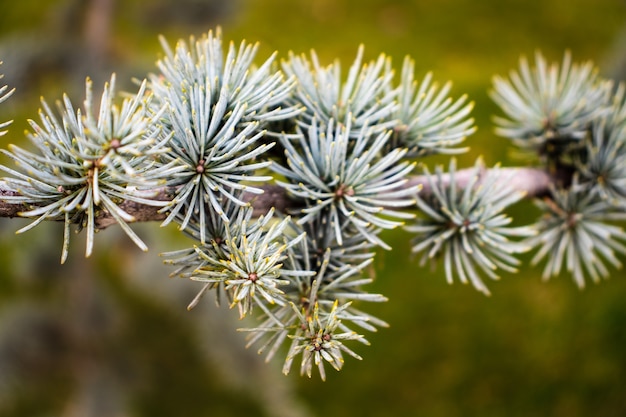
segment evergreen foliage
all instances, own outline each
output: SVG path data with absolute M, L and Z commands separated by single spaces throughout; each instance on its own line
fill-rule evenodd
M 14 89 L 7 91 L 8 90 L 8 86 L 4 85 L 4 86 L 0 87 L 0 103 L 4 102 L 7 99 L 11 96 L 14 91 Z M 8 131 L 4 130 L 1 130 L 7 127 L 11 124 L 11 121 L 6 121 L 8 122 L 4 122 L 0 123 L 0 136 L 4 135 Z M 0 79 L 4 76 L 0 74 Z M 0 64 L 2 64 L 1 60 Z
M 499 268 L 509 272 L 517 272 L 516 266 L 520 263 L 512 254 L 526 252 L 529 247 L 516 242 L 511 242 L 507 237 L 514 236 L 528 236 L 533 234 L 531 227 L 506 227 L 513 220 L 501 213 L 503 210 L 523 197 L 522 193 L 511 192 L 506 183 L 507 178 L 500 176 L 497 168 L 492 169 L 478 186 L 481 169 L 480 160 L 476 164 L 473 174 L 463 190 L 458 190 L 454 179 L 456 164 L 453 158 L 450 163 L 448 173 L 452 179 L 448 187 L 443 184 L 441 167 L 437 167 L 434 178 L 426 171 L 429 176 L 428 180 L 433 191 L 432 195 L 427 201 L 418 196 L 418 206 L 424 215 L 418 224 L 405 227 L 409 231 L 415 233 L 413 252 L 424 252 L 421 262 L 422 264 L 443 252 L 446 277 L 450 283 L 456 274 L 463 283 L 471 282 L 476 289 L 488 295 L 489 291 L 479 276 L 479 271 L 494 279 L 500 278 L 494 271 Z
M 518 72 L 495 78 L 492 96 L 505 115 L 496 117 L 497 131 L 526 153 L 533 152 L 538 169 L 546 169 L 555 181 L 536 201 L 544 215 L 533 225 L 513 226 L 505 210 L 525 197 L 498 168 L 486 169 L 480 161 L 462 175 L 452 158 L 447 173 L 438 166 L 433 176 L 424 164 L 425 180 L 418 184 L 412 176 L 418 160 L 429 155 L 465 152 L 459 146 L 475 129 L 470 114 L 473 104 L 465 97 L 451 99 L 449 82 L 440 88 L 428 73 L 421 82 L 415 80 L 413 60 L 406 58 L 398 81 L 386 55 L 365 63 L 361 46 L 345 77 L 338 61 L 323 67 L 313 51 L 310 57 L 291 55 L 278 64 L 274 55 L 255 66 L 256 45 L 223 46 L 220 30 L 180 43 L 173 49 L 163 40 L 164 57 L 157 62 L 157 72 L 141 83 L 138 92 L 116 104 L 114 75 L 96 103 L 89 79 L 83 109 L 76 109 L 66 96 L 58 104 L 57 113 L 43 100 L 39 123 L 31 121 L 33 152 L 16 146 L 2 151 L 17 167 L 0 166 L 10 176 L 1 180 L 2 202 L 21 205 L 21 216 L 35 219 L 19 233 L 49 219 L 65 222 L 61 261 L 66 261 L 71 225 L 87 230 L 86 256 L 92 254 L 98 216 L 111 216 L 142 250 L 148 248 L 128 225 L 136 219 L 120 206 L 125 200 L 158 207 L 165 218 L 163 225 L 174 222 L 194 242 L 186 249 L 162 254 L 178 275 L 201 286 L 191 308 L 210 290 L 238 311 L 241 318 L 253 315 L 255 322 L 240 330 L 248 333 L 248 346 L 256 345 L 269 361 L 286 345 L 285 374 L 298 359 L 301 373 L 310 377 L 315 367 L 325 380 L 325 364 L 340 371 L 346 354 L 360 360 L 351 343 L 369 344 L 360 331 L 375 331 L 388 323 L 359 309 L 364 302 L 386 302 L 385 296 L 367 291 L 376 248 L 392 249 L 379 237 L 382 231 L 403 226 L 413 237 L 413 251 L 421 254 L 421 264 L 441 258 L 448 282 L 458 279 L 489 295 L 483 276 L 498 279 L 497 269 L 515 273 L 520 263 L 516 255 L 538 247 L 533 263 L 547 260 L 543 276 L 559 275 L 564 265 L 581 288 L 587 276 L 596 281 L 609 275 L 605 262 L 620 268 L 619 255 L 626 253 L 626 234 L 615 222 L 626 219 L 626 118 L 625 89 L 599 77 L 592 64 L 574 65 L 568 53 L 560 64 L 549 65 L 539 53 L 534 68 L 523 58 Z M 284 213 L 271 206 L 259 217 L 255 198 L 269 181 L 280 187 L 289 203 Z M 154 197 L 163 190 L 170 198 L 165 201 Z M 1 87 L 0 103 L 11 94 Z
M 65 224 L 61 262 L 66 261 L 70 237 L 70 226 L 75 223 L 79 229 L 85 228 L 87 234 L 86 257 L 92 253 L 96 229 L 95 219 L 103 209 L 114 218 L 133 241 L 144 251 L 148 248 L 128 225 L 134 218 L 118 206 L 122 201 L 129 200 L 151 205 L 163 204 L 150 198 L 156 188 L 171 171 L 167 165 L 156 166 L 154 156 L 163 151 L 168 138 L 159 136 L 159 130 L 152 127 L 166 108 L 152 115 L 149 110 L 150 97 L 146 95 L 146 82 L 142 84 L 137 94 L 124 100 L 121 107 L 115 106 L 115 75 L 104 89 L 98 110 L 94 109 L 91 80 L 87 80 L 84 114 L 80 109 L 76 110 L 67 96 L 57 104 L 60 120 L 46 102 L 42 101 L 43 108 L 40 112 L 41 125 L 30 121 L 33 132 L 27 136 L 37 149 L 36 153 L 11 145 L 9 151 L 1 149 L 2 153 L 13 159 L 19 171 L 4 166 L 0 168 L 15 177 L 4 179 L 4 186 L 20 194 L 3 197 L 13 203 L 26 205 L 27 209 L 20 216 L 37 218 L 33 223 L 17 231 L 19 233 L 28 230 L 45 220 L 62 220 Z
M 622 265 L 615 255 L 626 253 L 622 242 L 626 237 L 622 228 L 612 223 L 624 219 L 625 198 L 623 157 L 626 138 L 626 120 L 624 110 L 624 84 L 615 88 L 612 81 L 601 79 L 590 61 L 583 65 L 572 64 L 570 54 L 566 53 L 561 65 L 554 63 L 550 67 L 539 53 L 536 57 L 536 67 L 531 69 L 525 59 L 521 60 L 519 73 L 511 72 L 510 81 L 495 77 L 493 97 L 510 119 L 496 117 L 497 133 L 512 140 L 517 146 L 537 152 L 540 165 L 554 176 L 555 180 L 547 196 L 536 202 L 544 214 L 534 226 L 539 235 L 527 239 L 528 246 L 539 248 L 532 262 L 537 263 L 547 257 L 543 275 L 545 279 L 559 274 L 564 263 L 579 287 L 584 287 L 586 275 L 594 281 L 610 275 L 601 258 L 618 268 Z
M 285 81 L 282 72 L 271 72 L 272 56 L 258 68 L 252 66 L 257 47 L 242 42 L 238 49 L 231 43 L 225 55 L 219 28 L 215 35 L 211 33 L 198 40 L 191 38 L 188 45 L 180 40 L 173 52 L 163 39 L 162 42 L 166 55 L 157 64 L 160 73 L 152 76 L 150 86 L 155 95 L 154 112 L 168 109 L 161 122 L 164 137 L 169 137 L 169 151 L 163 154 L 158 164 L 176 166 L 176 171 L 165 184 L 175 190 L 175 195 L 164 210 L 168 213 L 164 225 L 176 219 L 183 230 L 193 221 L 199 222 L 200 242 L 205 243 L 205 227 L 207 220 L 207 210 L 213 210 L 221 214 L 224 221 L 228 221 L 220 201 L 222 195 L 241 206 L 246 205 L 237 195 L 242 191 L 261 193 L 261 189 L 244 184 L 270 181 L 273 177 L 257 173 L 271 164 L 268 160 L 256 161 L 274 145 L 259 143 L 269 122 L 293 117 L 298 111 L 297 107 L 280 107 L 294 85 L 294 80 Z

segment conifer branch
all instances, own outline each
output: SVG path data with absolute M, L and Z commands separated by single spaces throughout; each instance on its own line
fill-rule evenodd
M 498 169 L 503 174 L 512 190 L 524 193 L 527 198 L 537 197 L 547 194 L 553 181 L 550 175 L 544 170 L 539 168 L 519 167 L 509 167 Z M 254 210 L 254 216 L 263 215 L 273 208 L 277 211 L 285 213 L 298 208 L 298 200 L 292 199 L 288 196 L 284 188 L 277 185 L 265 185 L 257 187 L 263 190 L 262 194 L 245 192 L 242 199 L 251 204 Z M 135 218 L 134 222 L 164 221 L 166 214 L 160 212 L 160 207 L 129 200 L 120 203 L 120 208 Z M 19 213 L 28 209 L 24 204 L 14 204 L 2 199 L 6 196 L 19 196 L 18 192 L 0 188 L 0 217 L 12 218 L 19 217 Z M 403 188 L 421 187 L 420 196 L 425 197 L 429 196 L 432 192 L 426 175 L 416 175 L 409 178 Z M 458 189 L 464 189 L 471 179 L 474 172 L 474 168 L 460 169 L 455 174 L 455 182 Z M 117 223 L 114 217 L 105 212 L 101 212 L 96 219 L 96 228 L 104 229 Z M 154 201 L 166 202 L 171 200 L 173 193 L 166 188 L 160 188 L 152 198 Z M 449 175 L 444 175 L 444 180 L 449 186 L 450 179 Z M 484 169 L 481 173 L 487 173 L 489 169 Z
M 439 87 L 428 74 L 420 83 L 415 79 L 413 60 L 406 58 L 398 81 L 386 56 L 365 64 L 361 47 L 345 78 L 338 62 L 322 67 L 316 54 L 289 57 L 278 64 L 273 54 L 258 67 L 254 65 L 257 44 L 223 45 L 220 31 L 177 43 L 173 49 L 163 40 L 164 56 L 134 95 L 126 95 L 121 104 L 115 99 L 115 76 L 106 84 L 98 105 L 88 79 L 83 108 L 76 108 L 67 97 L 57 103 L 57 112 L 43 100 L 39 123 L 31 120 L 28 136 L 36 152 L 13 145 L 0 151 L 15 164 L 0 166 L 8 176 L 0 180 L 0 217 L 29 217 L 33 221 L 16 232 L 26 232 L 46 220 L 65 222 L 61 263 L 67 259 L 71 228 L 87 231 L 86 257 L 93 252 L 95 231 L 117 224 L 142 251 L 148 248 L 128 223 L 160 220 L 162 227 L 172 222 L 195 242 L 192 247 L 162 254 L 176 275 L 203 285 L 188 307 L 192 309 L 209 290 L 239 310 L 239 316 L 256 315 L 258 327 L 239 329 L 248 333 L 248 347 L 256 344 L 269 361 L 286 341 L 291 341 L 282 372 L 288 373 L 295 361 L 300 361 L 300 373 L 310 377 L 315 367 L 325 380 L 324 363 L 340 371 L 344 354 L 361 359 L 345 342 L 370 344 L 359 330 L 375 331 L 388 323 L 359 309 L 362 302 L 386 302 L 385 296 L 367 291 L 376 247 L 391 249 L 379 236 L 382 231 L 400 227 L 412 235 L 411 251 L 420 254 L 420 264 L 441 262 L 448 282 L 462 281 L 489 295 L 485 279 L 498 280 L 500 271 L 517 272 L 521 253 L 538 249 L 531 263 L 545 262 L 544 279 L 568 270 L 578 286 L 609 276 L 608 266 L 619 268 L 626 251 L 626 231 L 614 223 L 626 221 L 626 88 L 600 78 L 591 64 L 575 65 L 567 53 L 562 63 L 549 65 L 539 53 L 534 68 L 524 59 L 508 79 L 496 76 L 491 96 L 504 114 L 495 118 L 496 134 L 505 137 L 534 163 L 534 167 L 487 168 L 480 158 L 472 168 L 457 170 L 455 159 L 431 172 L 424 164 L 423 175 L 414 175 L 419 158 L 433 154 L 454 155 L 469 149 L 458 146 L 476 130 L 470 114 L 474 103 L 449 97 L 450 83 Z M 506 210 L 523 198 L 533 198 L 542 214 L 534 224 L 513 227 Z M 0 102 L 11 94 L 1 87 Z

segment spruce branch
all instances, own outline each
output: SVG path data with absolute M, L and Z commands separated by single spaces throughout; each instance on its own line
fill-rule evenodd
M 169 138 L 170 151 L 163 154 L 157 162 L 166 166 L 170 164 L 178 168 L 166 183 L 175 190 L 175 197 L 169 201 L 163 210 L 167 215 L 163 225 L 176 221 L 182 230 L 187 228 L 195 215 L 200 223 L 200 242 L 205 243 L 204 226 L 207 220 L 206 205 L 228 220 L 220 204 L 221 195 L 240 205 L 246 204 L 235 196 L 242 191 L 260 194 L 262 190 L 249 184 L 271 181 L 271 176 L 257 174 L 261 170 L 269 166 L 270 161 L 258 161 L 274 144 L 260 143 L 268 123 L 291 118 L 301 110 L 295 107 L 281 107 L 293 86 L 293 80 L 286 80 L 280 71 L 270 72 L 274 55 L 257 68 L 252 63 L 259 45 L 249 45 L 244 42 L 237 49 L 232 42 L 224 53 L 219 28 L 216 33 L 210 32 L 198 40 L 192 37 L 188 43 L 178 42 L 174 51 L 161 39 L 166 56 L 157 63 L 160 73 L 152 76 L 150 85 L 155 95 L 154 112 L 167 109 L 162 118 L 162 135 Z
M 600 78 L 591 63 L 573 64 L 568 53 L 560 64 L 550 64 L 538 53 L 534 68 L 524 59 L 508 79 L 495 76 L 492 97 L 505 115 L 496 118 L 496 133 L 509 139 L 523 151 L 534 153 L 534 166 L 486 168 L 479 159 L 474 168 L 458 169 L 453 158 L 446 171 L 440 166 L 419 176 L 412 173 L 420 158 L 433 154 L 454 154 L 467 150 L 459 147 L 475 129 L 467 96 L 450 98 L 450 82 L 440 88 L 429 73 L 418 83 L 411 58 L 406 58 L 397 82 L 390 59 L 384 55 L 366 63 L 362 46 L 344 78 L 338 61 L 323 67 L 314 52 L 275 63 L 275 53 L 257 66 L 254 62 L 258 45 L 229 43 L 225 48 L 220 29 L 171 47 L 162 39 L 164 55 L 157 63 L 157 70 L 118 106 L 114 99 L 114 76 L 97 102 L 88 80 L 84 106 L 77 110 L 66 96 L 54 111 L 43 100 L 39 123 L 31 121 L 33 151 L 14 146 L 2 151 L 17 167 L 0 166 L 10 177 L 0 179 L 0 217 L 32 217 L 33 222 L 17 231 L 25 231 L 47 220 L 65 222 L 61 261 L 66 261 L 71 226 L 87 230 L 87 257 L 92 253 L 95 232 L 117 223 L 142 250 L 148 248 L 128 225 L 142 220 L 176 224 L 192 242 L 188 248 L 162 254 L 175 275 L 200 285 L 191 309 L 209 292 L 244 316 L 248 343 L 271 360 L 287 344 L 283 371 L 287 374 L 298 359 L 301 374 L 311 376 L 314 367 L 325 380 L 325 364 L 340 371 L 346 354 L 360 360 L 350 342 L 369 343 L 360 331 L 374 332 L 388 323 L 362 310 L 362 304 L 387 301 L 386 296 L 368 291 L 377 246 L 391 249 L 379 236 L 383 230 L 402 226 L 413 235 L 412 248 L 425 263 L 442 257 L 447 280 L 471 283 L 478 291 L 489 294 L 484 278 L 498 279 L 498 271 L 515 272 L 520 262 L 515 256 L 535 246 L 534 264 L 545 260 L 545 279 L 567 269 L 581 288 L 588 276 L 594 281 L 609 275 L 607 264 L 620 268 L 620 255 L 626 255 L 626 234 L 617 223 L 626 220 L 626 87 Z M 532 225 L 512 228 L 506 210 L 524 198 L 534 198 L 543 215 Z M 0 87 L 0 103 L 11 94 Z
M 508 178 L 507 182 L 513 190 L 523 193 L 528 198 L 544 196 L 550 192 L 550 185 L 554 180 L 544 169 L 525 167 L 502 167 L 498 169 L 503 176 Z M 261 194 L 253 193 L 244 191 L 241 195 L 241 200 L 251 205 L 254 210 L 254 216 L 259 216 L 265 213 L 273 207 L 279 212 L 285 213 L 299 210 L 303 208 L 300 202 L 290 197 L 284 187 L 274 184 L 260 185 Z M 120 208 L 133 216 L 136 222 L 162 222 L 167 214 L 161 212 L 161 205 L 152 205 L 128 200 L 120 203 Z M 24 208 L 22 203 L 11 202 L 4 198 L 17 196 L 21 194 L 7 186 L 4 182 L 0 180 L 0 217 L 14 218 L 19 217 Z M 442 173 L 441 180 L 445 187 L 454 182 L 459 189 L 464 189 L 475 174 L 475 168 L 458 169 L 453 178 L 447 173 Z M 420 195 L 424 197 L 432 194 L 432 189 L 427 175 L 410 175 L 400 189 L 421 188 Z M 97 215 L 96 222 L 98 229 L 105 229 L 117 223 L 115 219 L 104 210 Z M 154 189 L 153 200 L 164 202 L 171 200 L 175 190 L 165 187 Z M 489 172 L 488 167 L 480 170 L 481 176 Z M 211 212 L 211 208 L 207 208 L 207 213 Z
M 547 258 L 543 279 L 560 274 L 563 264 L 580 288 L 584 287 L 586 276 L 596 282 L 610 274 L 602 259 L 619 269 L 622 265 L 615 254 L 624 254 L 624 231 L 615 223 L 625 220 L 626 173 L 624 166 L 626 134 L 625 124 L 624 84 L 614 90 L 612 81 L 600 78 L 590 61 L 583 65 L 571 64 L 571 55 L 567 52 L 561 65 L 555 64 L 548 67 L 543 57 L 537 53 L 536 67 L 531 69 L 524 59 L 520 65 L 520 75 L 512 71 L 510 83 L 497 76 L 494 80 L 493 98 L 510 119 L 497 118 L 496 123 L 500 125 L 496 132 L 511 139 L 522 148 L 535 151 L 541 164 L 555 178 L 549 186 L 549 193 L 535 203 L 544 213 L 534 226 L 539 234 L 526 240 L 530 246 L 539 247 L 532 264 Z
M 372 242 L 388 249 L 390 248 L 374 234 L 369 232 L 369 226 L 385 229 L 391 229 L 403 223 L 385 217 L 393 217 L 401 219 L 413 218 L 411 214 L 396 210 L 416 204 L 414 197 L 418 190 L 418 186 L 402 187 L 406 177 L 413 168 L 413 164 L 401 160 L 406 153 L 406 149 L 395 149 L 383 156 L 382 151 L 391 135 L 389 131 L 370 136 L 368 125 L 363 125 L 360 132 L 354 137 L 350 137 L 352 131 L 349 117 L 346 125 L 339 124 L 335 126 L 332 118 L 325 127 L 318 127 L 316 120 L 312 119 L 310 127 L 294 137 L 281 136 L 281 143 L 285 150 L 287 168 L 274 163 L 273 170 L 288 180 L 277 182 L 291 194 L 306 204 L 299 214 L 298 223 L 303 224 L 322 217 L 335 229 L 332 233 L 342 243 L 342 229 L 355 228 Z
M 523 149 L 549 154 L 562 151 L 568 144 L 582 140 L 586 135 L 588 124 L 606 112 L 606 104 L 610 92 L 611 82 L 600 78 L 597 70 L 591 62 L 580 64 L 572 64 L 571 54 L 566 52 L 562 64 L 554 63 L 549 65 L 541 53 L 537 52 L 535 58 L 535 67 L 531 68 L 526 58 L 521 58 L 518 71 L 511 71 L 509 80 L 497 75 L 493 78 L 494 87 L 490 95 L 507 117 L 494 117 L 497 134 L 512 139 L 515 144 Z
M 571 189 L 553 189 L 550 197 L 535 202 L 545 213 L 538 225 L 539 235 L 528 239 L 527 244 L 538 249 L 532 261 L 534 265 L 547 258 L 542 278 L 547 279 L 560 273 L 563 266 L 571 273 L 577 285 L 582 289 L 585 285 L 585 275 L 589 275 L 594 282 L 598 282 L 601 277 L 606 278 L 609 274 L 603 259 L 616 268 L 621 268 L 622 264 L 616 255 L 626 255 L 626 231 L 610 222 L 626 220 L 626 214 L 622 207 L 613 205 L 599 194 L 584 187 L 579 187 L 577 181 Z

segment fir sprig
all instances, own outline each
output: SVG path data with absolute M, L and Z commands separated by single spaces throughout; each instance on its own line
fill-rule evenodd
M 536 66 L 532 68 L 524 57 L 520 61 L 519 72 L 511 71 L 509 80 L 499 76 L 494 77 L 494 88 L 490 95 L 507 117 L 494 117 L 497 126 L 496 133 L 513 140 L 515 144 L 523 149 L 547 153 L 560 153 L 567 149 L 569 145 L 578 143 L 585 138 L 590 123 L 605 113 L 607 99 L 611 83 L 599 77 L 596 69 L 591 62 L 580 64 L 572 64 L 570 53 L 566 53 L 561 64 L 555 63 L 549 65 L 541 54 L 537 53 L 535 57 Z
M 242 319 L 250 312 L 255 305 L 264 310 L 268 308 L 266 304 L 285 305 L 286 301 L 283 292 L 279 287 L 290 283 L 286 278 L 293 276 L 309 276 L 313 273 L 309 271 L 290 270 L 283 267 L 283 262 L 287 256 L 287 252 L 291 246 L 295 245 L 304 237 L 304 233 L 287 241 L 284 231 L 291 220 L 287 217 L 279 222 L 270 223 L 272 212 L 258 220 L 264 227 L 255 227 L 251 233 L 245 220 L 236 226 L 237 234 L 232 234 L 227 226 L 223 252 L 225 256 L 216 257 L 210 252 L 205 252 L 198 248 L 199 255 L 207 263 L 196 269 L 192 274 L 191 279 L 211 284 L 223 284 L 225 290 L 232 301 L 231 307 L 237 305 Z
M 350 122 L 346 125 L 334 123 L 332 118 L 326 126 L 318 126 L 314 118 L 308 129 L 293 137 L 282 135 L 281 140 L 287 160 L 287 168 L 276 164 L 272 168 L 288 180 L 277 182 L 292 195 L 301 199 L 306 205 L 298 219 L 298 223 L 303 224 L 323 216 L 334 229 L 332 233 L 341 245 L 344 228 L 354 227 L 371 242 L 389 248 L 370 227 L 390 229 L 403 223 L 389 218 L 406 219 L 412 218 L 413 214 L 400 211 L 397 209 L 413 205 L 419 186 L 403 187 L 414 165 L 401 159 L 406 155 L 407 149 L 394 149 L 385 155 L 381 152 L 390 137 L 390 131 L 375 134 L 372 138 L 368 126 L 364 125 L 357 136 L 351 139 L 350 134 L 353 130 Z
M 305 231 L 307 237 L 290 248 L 288 257 L 283 263 L 288 270 L 312 271 L 311 275 L 296 275 L 289 277 L 289 283 L 281 288 L 289 305 L 276 305 L 262 311 L 258 318 L 260 322 L 256 327 L 239 329 L 249 333 L 248 346 L 259 344 L 259 353 L 265 353 L 268 361 L 288 339 L 301 337 L 309 324 L 307 320 L 317 311 L 318 316 L 328 316 L 339 303 L 342 307 L 338 313 L 337 329 L 348 334 L 356 334 L 352 325 L 370 331 L 376 331 L 378 327 L 385 327 L 389 325 L 378 318 L 357 309 L 352 302 L 382 302 L 387 300 L 384 296 L 366 291 L 363 287 L 372 282 L 372 278 L 364 278 L 362 274 L 372 262 L 374 254 L 371 250 L 372 244 L 366 241 L 360 234 L 346 238 L 342 246 L 331 240 L 332 234 L 322 234 L 314 222 L 305 224 L 303 228 L 296 225 L 287 235 L 301 235 Z M 359 337 L 358 341 L 368 344 L 364 338 Z M 303 313 L 294 316 L 294 309 Z
M 523 194 L 507 187 L 506 179 L 498 174 L 497 168 L 490 170 L 488 175 L 481 178 L 482 167 L 479 159 L 475 165 L 474 174 L 463 190 L 459 189 L 454 178 L 456 167 L 455 159 L 451 159 L 448 171 L 450 177 L 449 186 L 444 185 L 443 170 L 440 166 L 436 167 L 434 176 L 425 168 L 432 194 L 429 201 L 417 196 L 417 205 L 424 215 L 416 224 L 405 227 L 409 232 L 415 233 L 412 250 L 416 253 L 422 252 L 421 262 L 422 266 L 427 260 L 442 256 L 447 280 L 452 283 L 456 275 L 463 283 L 471 282 L 476 289 L 488 295 L 489 291 L 480 276 L 481 272 L 493 280 L 499 278 L 495 271 L 499 268 L 509 272 L 517 272 L 516 266 L 521 262 L 513 254 L 527 251 L 529 247 L 508 239 L 512 237 L 533 235 L 533 231 L 528 227 L 508 227 L 512 219 L 503 214 L 504 209 L 523 198 Z
M 539 248 L 531 263 L 536 264 L 545 259 L 544 279 L 558 275 L 564 267 L 570 272 L 579 287 L 584 287 L 586 276 L 597 282 L 602 277 L 608 276 L 607 262 L 615 267 L 622 267 L 616 254 L 624 254 L 626 234 L 613 223 L 625 219 L 624 200 L 626 193 L 626 107 L 624 103 L 624 85 L 612 92 L 612 82 L 600 78 L 590 62 L 582 65 L 572 64 L 570 55 L 566 54 L 561 67 L 556 64 L 548 67 L 543 57 L 537 53 L 536 68 L 531 69 L 523 58 L 519 74 L 512 71 L 510 83 L 497 76 L 494 81 L 495 89 L 491 95 L 510 119 L 496 118 L 498 125 L 497 133 L 513 139 L 520 147 L 536 151 L 556 177 L 548 196 L 536 202 L 544 214 L 534 227 L 540 232 L 526 241 L 527 245 Z
M 357 341 L 368 344 L 363 336 L 351 331 L 340 331 L 341 321 L 340 316 L 350 303 L 340 305 L 336 301 L 328 314 L 323 314 L 316 303 L 311 314 L 305 314 L 293 306 L 294 310 L 303 326 L 300 331 L 290 337 L 293 341 L 283 368 L 283 373 L 288 374 L 296 356 L 301 355 L 300 373 L 311 378 L 313 367 L 317 367 L 322 380 L 326 380 L 325 363 L 329 364 L 337 371 L 342 369 L 344 362 L 343 354 L 346 353 L 356 359 L 362 359 L 359 355 L 345 345 L 345 341 Z
M 162 184 L 163 179 L 174 172 L 169 165 L 155 166 L 154 157 L 166 150 L 167 137 L 160 136 L 160 132 L 153 127 L 155 118 L 159 118 L 162 112 L 152 114 L 149 110 L 151 95 L 146 94 L 146 82 L 142 84 L 137 94 L 124 100 L 120 108 L 115 103 L 115 75 L 105 86 L 97 114 L 94 109 L 91 80 L 87 80 L 84 113 L 75 109 L 67 96 L 58 105 L 59 118 L 43 99 L 40 114 L 41 124 L 30 121 L 33 132 L 27 135 L 37 150 L 32 152 L 14 145 L 10 145 L 10 151 L 1 150 L 18 165 L 16 170 L 0 165 L 1 169 L 14 177 L 4 178 L 2 183 L 19 194 L 11 196 L 2 196 L 5 200 L 26 206 L 20 216 L 35 218 L 34 222 L 20 229 L 18 233 L 26 231 L 46 220 L 62 220 L 65 224 L 61 262 L 67 259 L 71 224 L 78 224 L 79 230 L 86 228 L 87 238 L 86 257 L 92 253 L 96 229 L 95 220 L 100 213 L 105 212 L 112 216 L 132 240 L 144 251 L 148 248 L 127 224 L 135 220 L 118 205 L 127 200 L 149 205 L 162 206 L 163 202 L 152 200 L 153 189 Z
M 585 285 L 585 276 L 591 277 L 594 282 L 598 282 L 601 277 L 607 277 L 609 273 L 604 261 L 620 269 L 622 264 L 616 256 L 626 254 L 626 234 L 623 229 L 610 223 L 614 221 L 622 221 L 626 219 L 626 214 L 586 187 L 580 187 L 576 182 L 573 187 L 566 189 L 553 189 L 550 196 L 536 202 L 544 214 L 537 226 L 539 233 L 526 242 L 529 246 L 539 248 L 532 261 L 533 266 L 546 258 L 547 260 L 543 273 L 543 279 L 558 275 L 564 266 L 572 275 L 577 285 L 582 289 Z
M 241 191 L 261 194 L 262 190 L 249 184 L 269 181 L 271 177 L 257 173 L 271 163 L 258 160 L 274 143 L 260 143 L 269 122 L 291 118 L 301 110 L 295 107 L 280 107 L 286 101 L 294 82 L 286 79 L 280 71 L 270 72 L 274 56 L 270 57 L 258 68 L 252 64 L 258 47 L 242 42 L 238 49 L 232 42 L 227 51 L 223 51 L 221 33 L 218 29 L 215 35 L 211 32 L 198 40 L 192 37 L 189 43 L 179 42 L 173 52 L 163 40 L 166 56 L 157 63 L 161 73 L 151 78 L 151 86 L 157 99 L 155 103 L 156 108 L 167 107 L 162 119 L 163 135 L 171 136 L 170 145 L 171 151 L 161 157 L 163 164 L 174 164 L 181 169 L 168 180 L 167 185 L 175 190 L 175 196 L 164 210 L 168 212 L 164 225 L 176 220 L 182 229 L 188 228 L 192 215 L 198 218 L 201 244 L 206 241 L 205 228 L 209 211 L 214 210 L 228 221 L 220 200 L 222 195 L 238 205 L 246 205 L 236 194 Z

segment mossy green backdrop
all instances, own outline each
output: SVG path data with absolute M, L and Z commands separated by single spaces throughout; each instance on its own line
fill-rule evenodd
M 152 250 L 144 255 L 113 229 L 97 235 L 95 258 L 83 260 L 84 236 L 76 235 L 69 263 L 59 266 L 61 231 L 58 225 L 46 225 L 24 235 L 13 236 L 23 220 L 0 219 L 0 416 L 86 415 L 107 415 L 107 406 L 122 416 L 227 416 L 250 415 L 285 416 L 621 416 L 626 415 L 626 276 L 615 270 L 610 279 L 580 291 L 566 274 L 542 283 L 540 267 L 524 266 L 519 274 L 503 274 L 501 281 L 488 283 L 493 295 L 489 298 L 462 284 L 447 285 L 440 269 L 420 268 L 410 254 L 409 236 L 400 230 L 384 234 L 394 251 L 377 253 L 375 290 L 389 297 L 389 303 L 365 307 L 392 325 L 367 337 L 373 345 L 355 347 L 364 360 L 347 359 L 343 372 L 330 372 L 327 382 L 299 377 L 296 369 L 287 377 L 280 376 L 280 364 L 259 364 L 253 352 L 239 354 L 243 336 L 236 332 L 235 312 L 202 308 L 186 313 L 185 306 L 196 287 L 185 281 L 168 279 L 169 270 L 157 256 L 158 252 L 189 245 L 171 229 L 159 230 L 158 224 L 138 226 Z M 454 81 L 453 96 L 467 94 L 475 103 L 473 115 L 479 130 L 466 141 L 472 151 L 459 157 L 459 166 L 469 166 L 480 155 L 488 165 L 525 163 L 511 158 L 507 141 L 494 135 L 490 117 L 498 111 L 488 97 L 492 76 L 517 67 L 520 55 L 531 57 L 538 49 L 552 61 L 559 61 L 568 49 L 576 61 L 594 60 L 604 76 L 621 79 L 626 58 L 626 3 L 616 0 L 411 1 L 392 0 L 235 0 L 224 12 L 189 20 L 168 17 L 167 1 L 118 0 L 109 34 L 110 62 L 121 84 L 131 87 L 130 79 L 152 71 L 160 49 L 156 35 L 164 34 L 170 43 L 221 25 L 226 39 L 260 41 L 260 59 L 277 50 L 280 57 L 315 49 L 323 63 L 339 58 L 347 70 L 359 44 L 364 44 L 367 58 L 386 53 L 399 66 L 405 54 L 414 57 L 419 79 L 431 70 L 439 82 Z M 18 38 L 45 39 L 59 11 L 75 2 L 24 0 L 0 4 L 0 71 L 10 71 Z M 62 91 L 74 91 L 75 103 L 82 101 L 83 79 L 45 71 L 45 64 L 37 77 L 0 108 L 0 120 L 15 118 L 9 134 L 0 139 L 1 144 L 22 143 L 27 118 L 35 118 L 40 94 L 54 102 Z M 529 201 L 512 209 L 518 224 L 528 223 L 538 214 Z M 95 406 L 91 402 L 90 383 L 106 388 Z M 67 37 L 80 37 L 84 30 L 76 19 L 77 28 L 67 28 Z M 188 0 L 179 7 L 197 7 L 201 0 Z M 445 157 L 424 160 L 429 165 L 445 162 Z

